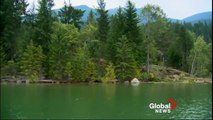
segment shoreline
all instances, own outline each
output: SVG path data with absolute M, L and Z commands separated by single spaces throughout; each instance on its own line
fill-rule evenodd
M 130 83 L 128 82 L 130 81 L 111 81 L 107 82 L 97 81 L 76 81 L 60 80 L 39 80 L 35 81 L 23 80 L 0 80 L 0 84 L 83 84 L 81 83 L 86 84 L 132 84 Z M 140 81 L 140 84 L 149 83 L 159 84 L 160 83 L 207 83 L 212 84 L 212 79 L 202 78 L 187 78 L 189 79 L 177 80 L 172 80 L 156 81 Z

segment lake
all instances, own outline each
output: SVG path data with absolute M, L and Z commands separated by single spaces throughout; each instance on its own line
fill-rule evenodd
M 149 119 L 158 118 L 200 118 L 198 119 L 207 118 L 212 119 L 212 84 L 203 84 L 193 83 L 189 84 L 179 83 L 143 83 L 137 86 L 121 84 L 58 84 L 31 84 L 27 85 L 23 84 L 1 84 L 1 118 L 6 119 L 18 118 L 25 119 L 35 118 L 36 119 L 50 119 L 52 118 L 57 119 L 61 118 L 65 119 L 86 118 L 90 119 L 111 118 L 117 119 L 121 118 L 137 119 L 144 118 Z M 172 98 L 177 103 L 177 107 L 169 113 L 156 113 L 155 109 L 150 109 L 150 103 L 165 104 L 169 103 L 168 98 Z

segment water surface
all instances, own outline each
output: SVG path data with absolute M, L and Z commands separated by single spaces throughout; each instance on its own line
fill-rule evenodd
M 37 84 L 23 85 L 11 84 L 1 85 L 1 118 L 5 118 L 9 119 L 14 118 L 23 118 L 31 119 L 29 118 L 42 119 L 50 119 L 52 118 L 57 119 L 61 118 L 65 119 L 80 118 L 88 118 L 92 119 L 101 118 L 128 118 L 132 119 L 149 118 L 163 118 L 196 118 L 201 119 L 212 118 L 212 94 L 211 90 L 212 86 L 211 84 L 196 84 L 170 83 L 154 84 L 149 83 L 145 84 L 141 84 L 138 86 L 134 86 L 122 84 L 116 84 L 118 85 L 110 84 L 106 85 L 102 84 L 95 84 L 91 85 L 87 84 L 61 85 L 51 85 Z M 171 111 L 171 113 L 157 113 L 149 108 L 149 103 L 169 103 L 167 99 L 171 98 L 177 102 L 177 108 Z

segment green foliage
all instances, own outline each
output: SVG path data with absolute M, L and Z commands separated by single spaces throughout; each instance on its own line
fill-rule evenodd
M 209 75 L 211 71 L 209 69 L 208 71 L 208 66 L 210 65 L 212 61 L 211 56 L 209 51 L 211 50 L 211 44 L 208 44 L 205 42 L 203 37 L 199 36 L 194 43 L 194 45 L 193 49 L 191 49 L 189 58 L 189 62 L 191 65 L 191 69 L 190 73 L 193 75 L 200 76 L 207 76 Z
M 142 73 L 142 80 L 145 81 L 158 81 L 160 79 L 155 75 L 153 74 L 155 73 L 151 73 L 146 72 Z
M 42 62 L 44 61 L 45 57 L 42 50 L 41 46 L 35 47 L 37 46 L 33 45 L 32 40 L 31 42 L 27 47 L 21 58 L 20 63 L 20 68 L 23 74 L 30 80 L 38 80 L 40 76 L 41 78 L 42 72 Z
M 87 75 L 91 73 L 87 73 L 89 72 L 85 70 L 88 70 L 88 66 L 87 69 L 85 69 L 88 64 L 89 56 L 88 57 L 88 52 L 86 48 L 86 46 L 85 46 L 81 48 L 78 48 L 77 53 L 75 55 L 73 62 L 73 69 L 72 73 L 73 73 L 72 75 L 74 80 L 85 81 L 88 77 Z
M 86 43 L 91 57 L 96 58 L 98 57 L 98 51 L 99 53 L 98 49 L 98 46 L 100 41 L 98 40 L 97 39 L 97 34 L 98 30 L 97 32 L 97 27 L 91 23 L 92 24 L 87 24 L 83 29 L 81 33 L 81 35 L 82 43 Z
M 2 48 L 0 49 L 3 50 L 6 54 L 5 59 L 8 60 L 15 59 L 16 55 L 16 44 L 17 42 L 16 37 L 19 33 L 19 30 L 21 26 L 21 15 L 23 15 L 25 14 L 25 10 L 28 4 L 27 4 L 25 0 L 3 0 L 2 2 L 1 0 L 0 11 L 0 18 L 1 18 L 0 22 L 1 26 L 0 37 L 1 39 L 0 43 Z
M 115 72 L 115 68 L 112 63 L 109 63 L 106 68 L 106 72 L 102 80 L 104 82 L 109 82 L 111 80 L 115 80 L 116 78 Z
M 169 55 L 169 59 L 168 63 L 172 63 L 172 67 L 177 67 L 175 68 L 180 69 L 186 72 L 189 72 L 189 65 L 187 61 L 188 61 L 188 57 L 193 46 L 193 41 L 195 41 L 194 38 L 195 38 L 193 34 L 184 27 L 183 25 L 179 24 L 173 24 L 174 29 L 174 33 L 177 33 L 174 36 L 175 38 L 172 44 L 172 46 L 170 46 L 170 50 L 168 51 Z M 175 64 L 175 59 L 177 59 L 177 61 Z M 173 61 L 170 61 L 171 60 Z
M 136 66 L 134 66 L 135 68 L 134 69 L 135 73 L 134 77 L 140 80 L 142 79 L 142 72 L 140 68 Z
M 164 65 L 165 60 L 166 61 L 168 49 L 167 47 L 171 44 L 174 39 L 173 34 L 170 29 L 170 25 L 167 20 L 166 18 L 166 14 L 163 11 L 159 6 L 149 4 L 145 6 L 142 11 L 142 19 L 144 23 L 144 26 L 142 32 L 143 32 L 146 34 L 143 36 L 148 37 L 152 37 L 153 40 L 149 43 L 152 44 L 156 49 L 154 56 L 152 53 L 152 63 L 156 64 L 160 64 Z M 156 28 L 160 28 L 161 29 L 156 29 Z M 147 39 L 143 40 L 146 41 L 146 40 Z M 155 42 L 152 42 L 153 41 Z M 145 45 L 146 47 L 146 44 Z
M 118 39 L 124 34 L 125 34 L 126 25 L 124 21 L 125 21 L 125 15 L 123 11 L 122 12 L 122 8 L 119 8 L 117 13 L 111 18 L 110 27 L 108 36 L 107 45 L 107 52 L 108 56 L 107 54 L 108 59 L 109 59 L 114 63 L 115 63 L 116 49 L 116 48 L 115 44 L 119 41 Z
M 1 70 L 3 68 L 6 62 L 6 55 L 2 49 L 4 48 L 0 47 L 0 62 Z M 2 71 L 1 74 L 2 76 Z
M 108 16 L 108 10 L 105 9 L 105 4 L 104 0 L 98 0 L 98 2 L 99 8 L 97 10 L 98 16 L 97 20 L 98 24 L 98 36 L 100 40 L 100 41 L 105 42 L 106 42 L 107 38 L 108 30 L 109 21 Z
M 86 79 L 84 80 L 90 80 L 88 81 L 92 80 L 95 81 L 93 80 L 97 80 L 97 67 L 95 63 L 91 60 L 88 60 L 87 64 L 85 68 Z
M 146 50 L 146 60 L 147 70 L 148 72 L 152 70 L 151 69 L 150 64 L 158 64 L 158 61 L 163 60 L 160 62 L 163 62 L 165 55 L 167 51 L 166 47 L 169 46 L 170 42 L 169 42 L 172 38 L 170 35 L 168 23 L 167 22 L 165 13 L 163 11 L 159 6 L 147 4 L 143 9 L 142 12 L 142 16 L 144 24 L 142 27 L 143 39 L 143 45 Z M 160 29 L 156 29 L 156 27 L 158 28 L 162 28 Z M 167 34 L 168 36 L 164 35 Z
M 193 75 L 205 77 L 209 75 L 212 71 L 212 43 L 211 22 L 200 22 L 192 24 L 190 23 L 177 23 L 169 22 L 163 10 L 159 6 L 147 4 L 143 9 L 142 14 L 138 15 L 134 4 L 129 0 L 125 8 L 119 8 L 115 15 L 109 16 L 108 12 L 105 8 L 106 5 L 104 0 L 98 0 L 99 7 L 96 10 L 96 12 L 90 11 L 86 24 L 82 24 L 81 18 L 85 12 L 71 7 L 71 3 L 64 5 L 58 16 L 51 10 L 53 6 L 53 0 L 39 0 L 38 5 L 37 14 L 34 4 L 26 13 L 26 8 L 28 5 L 25 0 L 4 0 L 0 5 L 0 14 L 1 20 L 0 39 L 1 75 L 7 75 L 12 76 L 21 75 L 19 71 L 32 80 L 37 80 L 44 74 L 46 79 L 93 81 L 105 79 L 104 81 L 112 80 L 116 78 L 120 80 L 130 80 L 135 77 L 144 80 L 157 81 L 159 71 L 156 73 L 152 64 L 164 65 L 189 72 Z M 145 62 L 147 66 L 146 72 L 141 73 L 141 66 L 142 68 Z M 109 65 L 105 64 L 109 61 L 111 62 Z M 199 37 L 201 35 L 204 37 Z M 32 44 L 31 39 L 34 44 Z
M 98 0 L 98 2 L 99 8 L 97 10 L 98 16 L 97 20 L 98 24 L 97 22 L 98 28 L 98 38 L 100 41 L 99 46 L 98 44 L 99 48 L 99 57 L 102 58 L 106 56 L 105 54 L 106 48 L 107 47 L 103 44 L 105 44 L 107 40 L 107 36 L 109 27 L 108 10 L 105 9 L 105 4 L 104 0 Z
M 48 56 L 49 58 L 49 62 L 48 62 L 50 66 L 49 71 L 49 75 L 52 76 L 53 79 L 64 79 L 69 76 L 70 76 L 70 73 L 68 69 L 70 65 L 69 65 L 71 61 L 72 61 L 77 48 L 79 44 L 78 40 L 79 36 L 79 34 L 78 30 L 74 25 L 66 24 L 55 22 L 53 25 L 53 32 L 51 35 L 51 39 L 49 47 L 49 52 Z M 65 73 L 64 75 L 65 68 L 67 69 Z M 66 68 L 66 66 L 68 63 L 68 68 Z
M 0 76 L 8 76 L 6 75 L 12 76 L 16 76 L 18 72 L 18 66 L 17 62 L 13 61 L 15 60 L 10 60 L 8 61 L 6 62 L 8 63 L 4 63 L 2 64 L 1 62 L 1 72 Z
M 144 81 L 148 81 L 150 78 L 150 74 L 146 72 L 142 73 L 142 80 Z
M 48 47 L 50 40 L 51 39 L 50 35 L 52 32 L 52 28 L 51 30 L 52 26 L 53 20 L 51 9 L 53 5 L 53 1 L 51 0 L 40 0 L 39 2 L 38 13 L 36 17 L 35 30 L 34 38 L 33 39 L 35 44 L 40 45 L 41 45 L 42 48 L 44 52 L 44 54 L 47 54 L 49 50 Z
M 168 60 L 167 64 L 170 66 L 172 66 L 172 67 L 177 69 L 181 68 L 182 61 L 182 57 L 180 48 L 177 46 L 176 45 L 174 42 L 169 48 L 167 55 L 168 53 Z
M 125 9 L 125 20 L 124 22 L 126 23 L 126 27 L 125 31 L 128 39 L 133 43 L 136 44 L 140 42 L 139 34 L 139 30 L 140 30 L 138 25 L 139 21 L 139 19 L 136 11 L 137 11 L 134 5 L 130 0 L 129 2 L 128 0 L 127 5 Z
M 186 71 L 187 73 L 189 68 L 189 67 L 187 63 L 187 61 L 191 48 L 192 50 L 193 45 L 193 41 L 194 41 L 190 35 L 190 33 L 183 27 L 181 27 L 180 32 L 179 34 L 180 38 L 178 42 L 179 43 L 178 45 L 180 46 L 182 55 L 183 56 L 182 59 L 182 70 Z
M 136 58 L 136 63 L 137 61 L 140 65 L 142 63 L 141 58 L 142 60 L 141 55 L 141 50 L 139 46 L 141 46 L 142 42 L 142 40 L 140 32 L 140 27 L 138 26 L 139 22 L 139 16 L 137 14 L 137 9 L 136 9 L 134 4 L 129 0 L 128 1 L 126 7 L 125 9 L 124 7 L 125 20 L 123 21 L 126 25 L 124 26 L 126 27 L 125 30 L 125 34 L 127 38 L 129 41 L 130 46 L 132 49 L 134 55 L 133 56 L 135 60 Z
M 97 25 L 96 17 L 94 12 L 93 11 L 92 9 L 89 13 L 87 20 L 87 24 L 91 24 L 95 26 Z
M 73 68 L 71 62 L 67 62 L 64 69 L 64 74 L 63 74 L 66 78 L 67 76 L 67 80 L 71 80 L 72 76 L 72 72 Z M 62 78 L 62 77 L 61 76 L 61 78 Z
M 135 61 L 134 57 L 132 53 L 132 50 L 129 44 L 128 40 L 126 36 L 122 36 L 119 40 L 119 41 L 116 45 L 116 76 L 117 76 L 119 80 L 130 80 L 135 74 L 134 65 L 135 67 Z
M 156 5 L 147 4 L 146 7 L 145 5 L 142 11 L 142 16 L 145 23 L 150 23 L 155 22 L 163 18 L 163 20 L 166 16 L 166 15 L 160 7 Z
M 72 6 L 70 2 L 67 6 L 66 1 L 65 4 L 63 8 L 59 11 L 59 17 L 61 22 L 67 24 L 74 24 L 76 28 L 77 27 L 79 30 L 80 28 L 83 23 L 81 20 L 82 15 L 83 17 L 84 11 L 80 10 L 81 9 L 76 9 L 73 7 Z
M 205 41 L 205 42 L 210 43 L 212 42 L 212 23 L 211 21 L 207 22 L 208 21 L 202 22 L 199 21 L 199 22 L 192 24 L 194 23 L 184 23 L 184 27 L 185 25 L 186 27 L 187 28 L 191 31 L 195 33 L 197 37 L 199 36 L 203 36 Z
M 16 45 L 16 49 L 17 57 L 20 57 L 23 53 L 25 50 L 27 46 L 33 38 L 34 29 L 33 28 L 31 25 L 25 25 L 27 24 L 23 25 L 22 25 L 20 29 L 20 31 L 23 31 L 17 36 L 16 41 L 17 39 Z

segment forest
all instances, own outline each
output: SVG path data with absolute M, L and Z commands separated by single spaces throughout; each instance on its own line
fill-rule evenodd
M 0 7 L 0 23 L 1 27 L 0 36 L 0 41 L 1 77 L 6 76 L 12 76 L 16 78 L 21 77 L 33 81 L 45 79 L 60 80 L 87 81 L 100 81 L 105 82 L 111 80 L 116 80 L 121 81 L 130 80 L 134 78 L 144 81 L 152 81 L 159 80 L 158 76 L 153 73 L 152 69 L 152 65 L 165 66 L 184 71 L 193 76 L 200 77 L 211 77 L 212 69 L 212 22 L 185 23 L 171 22 L 167 17 L 163 10 L 157 5 L 148 4 L 142 8 L 140 16 L 136 12 L 135 4 L 128 0 L 124 8 L 120 7 L 115 15 L 109 16 L 104 0 L 97 0 L 98 6 L 94 11 L 90 11 L 87 21 L 82 21 L 82 17 L 85 11 L 74 8 L 71 3 L 64 3 L 64 7 L 57 14 L 53 12 L 54 0 L 39 0 L 38 6 L 30 5 L 24 0 L 1 0 Z

